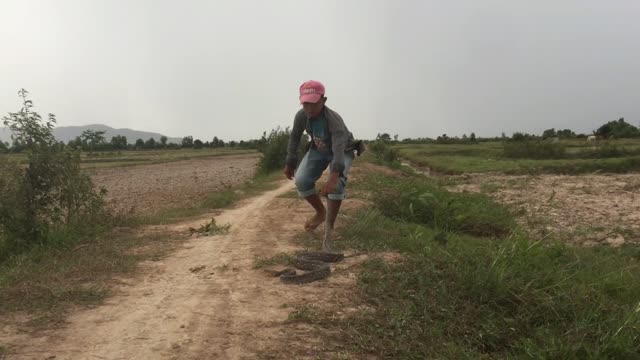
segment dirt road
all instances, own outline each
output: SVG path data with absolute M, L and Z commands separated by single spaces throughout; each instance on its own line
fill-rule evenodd
M 334 267 L 334 272 L 328 280 L 301 286 L 284 284 L 261 269 L 254 269 L 256 257 L 269 257 L 281 252 L 290 252 L 299 248 L 292 241 L 301 232 L 304 219 L 311 214 L 300 200 L 277 196 L 293 190 L 293 182 L 283 182 L 279 188 L 244 202 L 216 217 L 217 224 L 231 223 L 231 231 L 226 235 L 190 238 L 181 248 L 163 260 L 141 264 L 143 268 L 139 277 L 124 280 L 105 304 L 92 309 L 78 311 L 67 319 L 67 324 L 63 328 L 38 335 L 17 332 L 3 342 L 11 344 L 12 359 L 197 359 L 322 358 L 322 344 L 315 340 L 307 324 L 287 324 L 287 319 L 295 304 L 315 303 L 320 299 L 326 300 L 353 285 L 355 276 L 348 270 L 359 259 L 351 258 Z M 209 215 L 172 226 L 172 230 L 185 231 L 209 221 Z

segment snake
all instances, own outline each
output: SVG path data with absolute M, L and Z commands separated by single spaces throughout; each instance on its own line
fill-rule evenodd
M 292 267 L 276 272 L 274 275 L 279 277 L 282 282 L 288 284 L 303 284 L 327 278 L 331 272 L 330 263 L 338 262 L 343 260 L 345 256 L 341 253 L 323 252 L 306 252 L 296 256 L 292 262 Z M 306 271 L 300 275 L 296 272 L 295 268 Z

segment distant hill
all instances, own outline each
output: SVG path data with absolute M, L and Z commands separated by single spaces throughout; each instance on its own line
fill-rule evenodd
M 72 140 L 81 135 L 84 130 L 106 131 L 105 136 L 107 143 L 113 136 L 120 135 L 125 136 L 129 144 L 134 144 L 137 139 L 147 140 L 152 137 L 158 142 L 163 134 L 142 131 L 125 128 L 117 129 L 101 124 L 91 124 L 93 125 L 77 126 L 64 126 L 54 128 L 54 135 L 57 139 L 66 143 L 70 140 Z M 11 142 L 11 133 L 7 128 L 3 127 L 0 130 L 0 141 Z M 168 137 L 168 143 L 181 143 L 182 139 L 181 137 Z

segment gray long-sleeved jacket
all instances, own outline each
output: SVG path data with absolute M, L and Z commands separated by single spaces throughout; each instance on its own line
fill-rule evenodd
M 345 169 L 344 160 L 345 151 L 352 150 L 352 147 L 354 139 L 352 134 L 345 125 L 341 116 L 336 112 L 332 110 L 325 105 L 323 111 L 324 118 L 327 122 L 327 127 L 331 137 L 333 158 L 331 165 L 331 172 L 341 172 Z M 295 169 L 298 163 L 297 152 L 303 132 L 306 131 L 311 137 L 312 133 L 308 117 L 301 108 L 295 115 L 293 128 L 290 136 L 287 150 L 286 163 L 290 167 Z

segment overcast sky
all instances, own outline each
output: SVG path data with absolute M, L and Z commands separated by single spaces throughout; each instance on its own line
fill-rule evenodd
M 441 1 L 323 0 L 136 1 L 2 0 L 0 5 L 0 113 L 19 110 L 17 92 L 21 87 L 30 91 L 38 112 L 57 114 L 60 126 L 99 123 L 178 136 L 192 135 L 204 140 L 217 136 L 227 140 L 253 138 L 276 126 L 290 126 L 298 108 L 298 86 L 306 79 L 318 79 L 326 85 L 329 105 L 340 113 L 356 138 L 371 138 L 381 131 L 405 137 L 435 137 L 444 133 L 451 136 L 474 132 L 482 137 L 522 131 L 538 133 L 550 127 L 589 132 L 604 122 L 622 117 L 636 126 L 640 121 L 640 0 Z

